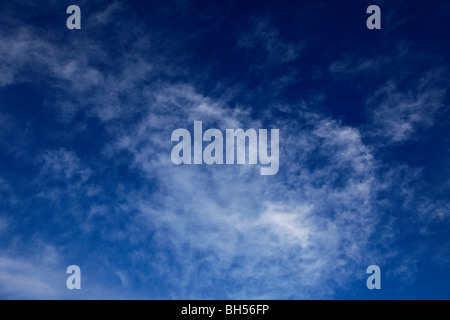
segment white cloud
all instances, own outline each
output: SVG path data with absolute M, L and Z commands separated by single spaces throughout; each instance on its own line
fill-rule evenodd
M 108 5 L 107 5 L 105 9 L 93 15 L 92 18 L 95 22 L 101 25 L 108 24 L 106 23 L 110 23 L 113 18 L 114 13 L 121 9 L 122 5 L 119 1 L 116 0 L 114 1 Z
M 198 94 L 190 87 L 161 87 L 153 94 L 156 98 L 152 106 L 152 113 L 132 130 L 123 132 L 107 149 L 107 155 L 113 157 L 126 149 L 133 157 L 135 166 L 157 183 L 159 191 L 153 194 L 141 189 L 132 191 L 127 194 L 128 212 L 137 212 L 127 230 L 130 241 L 141 243 L 150 233 L 158 247 L 170 252 L 158 254 L 158 261 L 151 262 L 152 268 L 171 275 L 168 279 L 180 292 L 173 297 L 208 297 L 214 283 L 227 280 L 237 286 L 219 294 L 229 298 L 305 298 L 331 296 L 338 277 L 341 285 L 352 278 L 370 250 L 369 240 L 375 231 L 379 218 L 374 208 L 374 196 L 383 183 L 376 178 L 377 165 L 369 148 L 365 146 L 357 129 L 343 126 L 318 114 L 306 114 L 304 118 L 279 120 L 271 125 L 282 129 L 281 134 L 280 173 L 270 179 L 259 176 L 254 169 L 244 166 L 174 166 L 170 160 L 170 131 L 182 125 L 191 125 L 190 120 L 205 119 L 222 127 L 231 123 L 238 125 L 250 123 L 256 128 L 260 124 L 249 119 L 247 115 L 228 108 L 224 101 L 215 101 Z M 172 267 L 162 262 L 167 259 L 175 259 Z M 165 110 L 172 110 L 173 116 L 166 115 Z M 214 106 L 215 112 L 210 112 L 210 106 Z
M 41 170 L 42 174 L 48 174 L 54 179 L 59 179 L 68 180 L 77 177 L 82 183 L 86 181 L 91 176 L 92 172 L 89 168 L 84 168 L 80 160 L 76 154 L 72 151 L 62 148 L 58 150 L 47 150 L 43 155 L 44 164 Z
M 157 67 L 138 56 L 127 56 L 124 63 L 112 72 L 96 70 L 85 56 L 67 55 L 67 50 L 23 30 L 13 36 L 1 35 L 0 54 L 4 54 L 3 76 L 0 85 L 6 85 L 27 78 L 19 71 L 33 61 L 59 81 L 54 85 L 75 100 L 61 99 L 48 107 L 60 108 L 60 122 L 71 122 L 78 110 L 85 108 L 90 116 L 99 119 L 111 138 L 103 150 L 101 161 L 110 164 L 120 160 L 125 151 L 128 165 L 139 172 L 146 186 L 135 189 L 121 183 L 111 186 L 121 198 L 118 202 L 100 204 L 92 203 L 87 212 L 80 212 L 75 202 L 81 195 L 98 196 L 102 188 L 89 182 L 94 172 L 72 151 L 67 149 L 49 150 L 42 155 L 43 167 L 36 183 L 71 180 L 70 186 L 42 189 L 41 196 L 59 199 L 68 194 L 75 204 L 71 209 L 85 232 L 98 231 L 102 238 L 131 250 L 128 257 L 146 267 L 123 271 L 110 262 L 100 261 L 110 266 L 123 285 L 128 286 L 134 276 L 148 282 L 150 272 L 163 276 L 174 290 L 173 298 L 316 298 L 333 297 L 335 286 L 342 286 L 358 277 L 361 267 L 387 258 L 372 248 L 371 240 L 388 244 L 395 235 L 377 234 L 381 217 L 378 208 L 377 192 L 391 188 L 397 182 L 398 168 L 392 169 L 392 175 L 378 176 L 380 166 L 371 149 L 363 140 L 359 129 L 344 125 L 319 113 L 309 112 L 287 105 L 282 108 L 289 116 L 282 118 L 273 117 L 268 110 L 261 119 L 251 119 L 249 106 L 230 107 L 225 98 L 213 99 L 197 91 L 194 86 L 184 83 L 172 84 L 150 81 Z M 170 160 L 170 134 L 175 128 L 192 126 L 194 120 L 202 120 L 206 126 L 221 128 L 261 128 L 263 122 L 280 129 L 280 172 L 274 177 L 261 177 L 254 166 L 174 166 Z M 431 126 L 442 101 L 445 90 L 435 84 L 436 74 L 430 74 L 417 83 L 414 90 L 404 92 L 393 85 L 380 88 L 367 103 L 380 134 L 395 142 L 409 139 L 418 126 Z M 0 262 L 2 279 L 6 284 L 2 293 L 46 297 L 58 296 L 58 291 L 46 290 L 58 286 L 48 279 L 52 263 L 45 263 L 32 257 L 2 256 Z M 301 48 L 280 39 L 279 32 L 265 20 L 256 20 L 251 31 L 239 40 L 243 48 L 263 47 L 270 63 L 290 62 L 299 56 Z M 367 60 L 358 64 L 358 70 L 373 70 L 380 61 Z M 424 200 L 422 209 L 443 216 L 441 204 L 435 208 Z M 127 217 L 122 225 L 117 226 L 117 215 L 110 214 L 111 207 Z M 98 46 L 87 43 L 94 56 L 104 54 Z M 413 199 L 415 190 L 406 189 L 398 191 Z M 33 276 L 32 269 L 36 264 L 44 271 Z M 331 71 L 340 72 L 342 68 L 335 64 Z M 99 289 L 95 294 L 104 295 L 108 291 Z M 105 224 L 94 224 L 99 216 Z M 151 241 L 152 250 L 147 250 L 147 241 Z
M 402 91 L 394 81 L 390 81 L 375 91 L 373 95 L 367 100 L 367 106 L 371 112 L 374 124 L 379 127 L 375 134 L 387 137 L 390 142 L 397 143 L 412 139 L 420 138 L 415 135 L 418 129 L 432 127 L 436 118 L 444 106 L 444 100 L 447 90 L 448 81 L 444 80 L 444 69 L 436 69 L 422 75 L 420 79 L 414 82 L 414 86 Z
M 5 298 L 12 295 L 21 299 L 57 299 L 65 286 L 64 274 L 64 270 L 59 274 L 54 272 L 57 268 L 58 252 L 51 246 L 45 245 L 37 241 L 34 246 L 39 250 L 21 249 L 22 256 L 17 256 L 17 254 L 11 252 L 12 247 L 6 248 L 0 255 L 0 297 Z M 58 286 L 58 280 L 62 284 Z M 24 254 L 26 251 L 28 255 Z
M 252 21 L 252 27 L 250 31 L 241 35 L 238 41 L 238 45 L 244 48 L 252 48 L 256 46 L 261 46 L 267 54 L 268 61 L 287 62 L 297 59 L 303 49 L 301 45 L 284 41 L 281 37 L 278 30 L 273 26 L 268 18 L 254 18 Z

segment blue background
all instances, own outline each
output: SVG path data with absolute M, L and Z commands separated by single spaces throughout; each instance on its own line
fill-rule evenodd
M 449 129 L 450 1 L 134 1 L 95 1 L 0 1 L 0 297 L 6 299 L 450 299 L 450 204 Z M 202 121 L 204 128 L 280 129 L 280 170 L 276 176 L 260 176 L 258 166 L 174 165 L 170 159 L 172 131 L 180 127 L 193 131 L 193 121 Z M 66 289 L 66 267 L 73 264 L 81 266 L 82 290 Z M 381 7 L 381 30 L 366 29 L 366 8 L 373 3 Z M 366 268 L 373 263 L 381 267 L 381 290 L 366 289 Z M 66 29 L 66 8 L 73 4 L 80 5 L 82 30 Z

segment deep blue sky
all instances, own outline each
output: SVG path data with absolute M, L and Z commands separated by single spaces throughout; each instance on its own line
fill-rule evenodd
M 0 299 L 450 299 L 450 137 L 449 133 L 450 1 L 144 1 L 0 1 Z M 280 129 L 280 171 L 274 176 L 260 176 L 258 166 L 174 165 L 170 159 L 172 131 L 180 127 L 193 131 L 193 122 L 199 120 L 205 128 Z M 82 290 L 66 289 L 66 267 L 73 264 L 81 266 Z M 366 8 L 373 3 L 381 7 L 382 30 L 366 29 Z M 366 289 L 366 268 L 373 263 L 381 267 L 382 290 Z M 66 29 L 66 8 L 73 4 L 81 6 L 82 30 Z

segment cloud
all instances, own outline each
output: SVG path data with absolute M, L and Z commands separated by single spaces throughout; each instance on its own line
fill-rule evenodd
M 128 88 L 140 88 L 134 93 L 139 105 L 148 106 L 142 118 L 132 126 L 117 126 L 111 121 L 127 110 L 128 106 L 105 98 L 102 85 L 88 99 L 100 102 L 94 107 L 95 113 L 114 134 L 113 139 L 106 144 L 102 156 L 117 163 L 128 163 L 129 168 L 141 171 L 140 179 L 157 187 L 126 190 L 122 184 L 115 185 L 116 193 L 126 200 L 119 209 L 122 216 L 127 216 L 124 226 L 117 226 L 115 204 L 93 204 L 85 214 L 78 208 L 72 209 L 78 216 L 81 229 L 88 233 L 101 230 L 102 238 L 125 246 L 130 251 L 121 259 L 136 259 L 138 251 L 144 257 L 138 268 L 128 271 L 143 281 L 148 281 L 147 269 L 162 275 L 175 290 L 171 298 L 317 298 L 332 297 L 335 288 L 350 281 L 367 260 L 367 256 L 380 258 L 370 242 L 376 231 L 380 218 L 377 212 L 376 193 L 390 181 L 381 181 L 377 175 L 378 165 L 369 146 L 365 145 L 358 129 L 343 125 L 319 113 L 303 112 L 295 118 L 275 119 L 271 125 L 281 129 L 281 168 L 278 175 L 269 180 L 259 176 L 253 168 L 242 166 L 187 166 L 175 167 L 170 160 L 170 132 L 179 127 L 189 127 L 196 120 L 203 120 L 207 127 L 230 128 L 258 128 L 273 115 L 266 114 L 267 119 L 253 119 L 244 108 L 231 108 L 226 100 L 214 99 L 197 92 L 193 86 L 185 84 L 156 84 L 140 86 L 145 76 L 132 78 L 133 70 L 145 70 L 145 65 L 125 68 L 113 82 L 117 84 L 108 96 L 117 97 Z M 51 179 L 75 180 L 69 190 L 71 197 L 76 200 L 81 191 L 85 193 L 92 171 L 85 166 L 74 152 L 66 149 L 47 150 L 43 155 L 44 164 L 40 173 Z M 144 243 L 151 239 L 156 253 L 146 252 Z M 117 273 L 123 284 L 130 284 L 129 275 Z M 114 225 L 113 229 L 98 226 L 95 221 L 100 216 L 105 226 Z M 225 288 L 222 293 L 213 289 L 219 284 Z M 114 112 L 106 118 L 101 110 Z M 288 112 L 296 112 L 296 108 L 287 108 Z
M 351 75 L 356 75 L 362 73 L 372 73 L 376 72 L 383 66 L 390 62 L 390 58 L 387 56 L 381 56 L 379 57 L 363 59 L 347 58 L 334 62 L 329 65 L 328 69 L 332 74 Z
M 13 247 L 6 248 L 0 255 L 0 297 L 5 298 L 13 295 L 19 299 L 55 299 L 59 297 L 64 287 L 57 283 L 65 284 L 63 271 L 59 276 L 54 271 L 57 267 L 58 254 L 56 249 L 52 246 L 46 245 L 37 241 L 34 244 L 36 249 L 30 249 L 22 248 L 22 253 L 29 253 L 21 256 L 17 255 Z
M 256 47 L 262 48 L 267 55 L 269 61 L 282 63 L 283 62 L 288 62 L 297 59 L 303 49 L 301 45 L 284 41 L 281 37 L 277 28 L 272 25 L 269 18 L 260 18 L 252 18 L 252 26 L 250 31 L 241 35 L 237 44 L 243 48 L 248 48 L 248 49 Z
M 117 157 L 123 149 L 133 156 L 132 166 L 138 168 L 145 177 L 157 184 L 157 190 L 134 190 L 127 194 L 128 212 L 134 212 L 132 222 L 128 227 L 129 240 L 139 243 L 147 240 L 149 235 L 158 247 L 170 252 L 159 252 L 160 264 L 154 261 L 151 265 L 162 273 L 171 275 L 170 283 L 177 288 L 175 297 L 232 298 L 294 298 L 329 297 L 336 283 L 335 278 L 339 277 L 341 285 L 351 277 L 371 249 L 370 238 L 374 234 L 379 218 L 375 209 L 375 196 L 383 182 L 378 181 L 376 174 L 377 164 L 357 129 L 342 126 L 337 122 L 317 114 L 306 114 L 304 118 L 277 120 L 273 125 L 281 129 L 280 173 L 270 179 L 261 178 L 252 168 L 241 166 L 176 166 L 171 163 L 169 138 L 172 130 L 180 126 L 191 126 L 194 119 L 202 119 L 207 123 L 222 128 L 231 125 L 259 128 L 260 123 L 251 119 L 247 114 L 229 108 L 226 103 L 202 96 L 191 87 L 168 86 L 153 92 L 154 100 L 151 113 L 131 131 L 122 132 L 114 143 L 108 146 L 106 156 Z M 234 286 L 220 293 L 212 289 L 218 284 Z M 163 263 L 167 258 L 174 263 L 170 266 Z M 159 110 L 172 110 L 171 116 L 164 113 Z M 210 112 L 210 106 L 214 106 L 214 112 Z
M 420 138 L 414 134 L 420 129 L 433 127 L 436 118 L 445 105 L 444 101 L 447 90 L 448 83 L 443 76 L 445 73 L 444 69 L 434 69 L 424 74 L 417 80 L 406 90 L 399 89 L 399 84 L 394 81 L 390 81 L 375 91 L 367 101 L 367 106 L 371 111 L 374 124 L 379 127 L 376 134 L 384 136 L 392 143 L 398 143 L 407 140 Z
M 0 218 L 0 231 L 16 235 L 6 251 L 0 255 L 0 292 L 4 297 L 36 298 L 72 297 L 65 289 L 65 268 L 68 264 L 86 262 L 82 269 L 90 285 L 79 294 L 84 298 L 121 297 L 243 299 L 271 299 L 332 298 L 350 283 L 361 280 L 367 265 L 403 262 L 412 268 L 405 279 L 414 281 L 419 260 L 407 257 L 397 241 L 402 238 L 405 224 L 412 234 L 430 232 L 432 224 L 448 218 L 448 201 L 437 201 L 414 186 L 423 178 L 423 170 L 380 157 L 381 144 L 370 139 L 383 138 L 384 144 L 396 144 L 418 139 L 420 129 L 432 129 L 443 108 L 448 85 L 445 68 L 434 68 L 418 77 L 390 72 L 387 81 L 377 82 L 375 92 L 364 91 L 368 120 L 362 125 L 348 125 L 321 111 L 331 95 L 325 88 L 320 95 L 308 95 L 301 103 L 276 96 L 298 73 L 283 67 L 297 61 L 304 52 L 302 43 L 287 41 L 269 18 L 254 18 L 248 31 L 238 38 L 239 49 L 248 52 L 257 51 L 260 56 L 251 62 L 250 70 L 260 69 L 265 78 L 253 88 L 243 79 L 231 89 L 223 87 L 220 75 L 216 79 L 174 61 L 179 53 L 169 52 L 176 37 L 150 47 L 154 36 L 134 42 L 140 33 L 129 35 L 126 50 L 111 51 L 103 40 L 86 37 L 82 47 L 77 40 L 57 42 L 29 27 L 18 28 L 13 34 L 0 33 L 0 54 L 4 57 L 0 66 L 0 91 L 21 83 L 42 82 L 45 101 L 42 105 L 64 128 L 89 139 L 66 141 L 62 138 L 51 144 L 40 140 L 37 155 L 28 160 L 33 167 L 25 187 L 13 179 L 21 174 L 0 177 L 1 202 L 20 210 L 7 209 Z M 170 159 L 170 133 L 177 128 L 191 129 L 195 120 L 203 121 L 204 128 L 280 128 L 280 170 L 276 176 L 260 177 L 258 166 L 194 165 L 174 166 Z M 400 47 L 392 56 L 369 57 L 357 54 L 327 65 L 329 71 L 337 80 L 376 76 L 405 56 Z M 115 1 L 92 19 L 98 24 L 108 24 L 123 7 Z M 12 116 L 1 113 L 0 118 L 2 140 L 9 141 L 10 133 L 20 131 Z M 20 255 L 22 248 L 13 244 L 22 241 L 32 246 L 41 235 L 47 242 Z M 208 95 L 204 83 L 215 79 L 225 94 Z M 389 273 L 394 277 L 403 277 L 404 266 Z M 247 103 L 249 96 L 257 96 L 263 105 Z M 415 223 L 401 221 L 407 213 Z M 27 234 L 16 231 L 31 225 Z M 128 31 L 119 31 L 122 41 Z
M 90 169 L 86 168 L 82 168 L 82 165 L 79 158 L 77 156 L 73 151 L 69 151 L 62 148 L 57 150 L 46 151 L 43 155 L 44 163 L 42 169 L 42 173 L 51 175 L 55 179 L 60 179 L 66 181 L 75 177 L 76 175 L 84 183 L 90 176 L 92 174 Z
M 447 68 L 440 63 L 441 58 L 415 48 L 412 42 L 398 41 L 390 54 L 376 52 L 372 53 L 361 52 L 345 54 L 345 58 L 336 61 L 330 64 L 328 69 L 333 78 L 339 81 L 344 81 L 347 86 L 356 86 L 356 92 L 363 92 L 366 97 L 362 107 L 367 118 L 365 134 L 379 137 L 386 144 L 400 144 L 410 140 L 421 140 L 421 136 L 416 133 L 426 131 L 434 126 L 440 115 L 443 115 L 448 85 L 448 81 L 444 75 L 447 73 Z M 363 81 L 367 84 L 363 89 L 360 85 Z
M 107 5 L 105 9 L 97 13 L 93 16 L 93 20 L 94 20 L 99 24 L 103 25 L 109 23 L 110 23 L 113 18 L 113 15 L 121 8 L 122 4 L 120 1 L 115 1 Z

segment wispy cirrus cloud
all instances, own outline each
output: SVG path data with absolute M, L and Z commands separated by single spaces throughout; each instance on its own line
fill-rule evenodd
M 329 57 L 314 56 L 330 72 L 316 75 L 324 86 L 309 92 L 300 102 L 281 95 L 308 63 L 299 61 L 308 55 L 303 46 L 308 40 L 290 41 L 270 18 L 246 18 L 248 28 L 231 37 L 239 54 L 259 54 L 236 78 L 232 88 L 226 86 L 227 76 L 208 74 L 210 65 L 189 66 L 189 58 L 180 59 L 173 48 L 188 49 L 184 38 L 200 37 L 202 33 L 187 37 L 180 31 L 154 30 L 138 40 L 146 26 L 133 18 L 137 31 L 132 34 L 130 20 L 119 19 L 122 12 L 132 9 L 118 0 L 93 15 L 93 28 L 114 20 L 117 24 L 117 45 L 87 32 L 81 47 L 79 40 L 57 42 L 27 25 L 10 34 L 1 33 L 0 90 L 6 91 L 15 86 L 39 82 L 44 101 L 33 106 L 55 121 L 50 128 L 37 127 L 54 138 L 43 134 L 34 140 L 28 135 L 17 133 L 20 143 L 15 158 L 29 164 L 25 175 L 5 160 L 12 172 L 0 171 L 1 204 L 0 230 L 6 249 L 0 255 L 0 294 L 5 297 L 36 298 L 207 298 L 268 299 L 334 298 L 340 290 L 357 281 L 364 283 L 365 267 L 374 263 L 393 267 L 386 274 L 388 279 L 402 279 L 411 284 L 419 272 L 421 252 L 402 245 L 414 235 L 430 235 L 435 224 L 448 220 L 448 201 L 423 193 L 424 170 L 384 155 L 385 147 L 419 139 L 417 131 L 432 129 L 445 107 L 447 91 L 446 68 L 435 68 L 435 56 L 419 57 L 429 72 L 384 71 L 406 57 L 409 47 L 400 46 L 383 56 L 371 56 L 362 51 L 331 63 Z M 191 130 L 196 120 L 203 121 L 204 128 L 280 128 L 280 171 L 273 177 L 260 177 L 257 166 L 174 165 L 170 159 L 170 133 L 179 127 Z M 357 85 L 364 99 L 360 106 L 368 116 L 362 124 L 348 124 L 330 114 L 324 106 L 332 96 L 333 82 L 347 81 L 350 85 L 375 74 L 372 91 Z M 87 285 L 76 297 L 65 289 L 65 266 L 74 263 L 82 265 Z M 0 114 L 2 145 L 14 149 L 13 133 L 24 131 L 12 110 Z M 47 119 L 34 115 L 28 125 L 33 128 Z M 254 84 L 245 72 L 260 71 Z M 38 243 L 35 249 L 18 254 L 24 248 Z M 442 246 L 436 253 L 437 258 L 448 252 Z M 183 16 L 194 7 L 183 4 Z M 431 241 L 419 250 L 435 245 Z M 212 81 L 216 89 L 206 89 Z
M 266 54 L 268 61 L 274 63 L 274 62 L 279 63 L 288 62 L 298 58 L 303 48 L 303 46 L 296 43 L 291 43 L 287 41 L 283 40 L 277 28 L 273 25 L 268 17 L 254 17 L 251 21 L 252 23 L 250 31 L 247 32 L 241 35 L 238 40 L 238 45 L 243 48 L 251 49 L 257 47 L 261 47 Z
M 178 298 L 186 294 L 208 298 L 235 298 L 239 296 L 250 298 L 292 298 L 327 297 L 336 285 L 331 276 L 338 272 L 344 284 L 371 249 L 369 239 L 376 229 L 379 217 L 376 212 L 375 195 L 385 182 L 377 181 L 376 171 L 378 166 L 368 147 L 364 145 L 358 130 L 341 125 L 318 114 L 309 114 L 300 120 L 278 120 L 275 125 L 282 128 L 283 146 L 280 156 L 282 171 L 270 181 L 254 175 L 254 169 L 243 167 L 174 166 L 170 161 L 170 146 L 162 143 L 178 125 L 191 126 L 194 119 L 206 119 L 208 123 L 224 128 L 229 124 L 251 126 L 259 125 L 245 115 L 229 108 L 225 102 L 212 100 L 196 93 L 191 87 L 177 87 L 168 89 L 171 94 L 155 94 L 159 98 L 152 106 L 153 112 L 136 127 L 107 148 L 109 156 L 116 157 L 122 149 L 132 154 L 134 165 L 158 185 L 158 191 L 134 191 L 129 193 L 128 205 L 131 212 L 135 212 L 133 222 L 129 225 L 130 239 L 147 239 L 146 233 L 161 247 L 170 250 L 171 254 L 158 259 L 175 259 L 170 270 L 159 270 L 172 274 L 173 285 L 177 287 Z M 235 288 L 211 296 L 211 286 L 221 283 L 235 283 Z M 157 116 L 159 110 L 176 110 L 179 117 Z M 204 269 L 208 272 L 202 275 L 202 283 L 198 281 L 198 270 Z M 239 286 L 250 279 L 254 280 L 254 285 Z M 307 125 L 306 129 L 295 131 L 303 123 Z M 215 112 L 208 112 L 208 106 L 214 106 Z M 298 285 L 292 283 L 292 278 L 298 278 Z M 151 266 L 169 268 L 164 264 L 154 266 L 154 261 Z M 177 110 L 181 100 L 184 110 Z M 349 259 L 357 265 L 350 268 Z M 167 92 L 168 88 L 161 88 L 162 92 Z
M 422 75 L 419 80 L 413 81 L 412 87 L 402 90 L 397 88 L 400 86 L 394 81 L 389 81 L 386 85 L 379 88 L 374 93 L 368 100 L 367 104 L 373 115 L 374 124 L 379 126 L 378 134 L 387 137 L 392 143 L 396 143 L 411 139 L 415 139 L 415 132 L 421 128 L 428 128 L 432 126 L 436 118 L 445 106 L 444 101 L 448 86 L 448 82 L 444 76 L 446 72 L 442 68 L 434 69 Z

